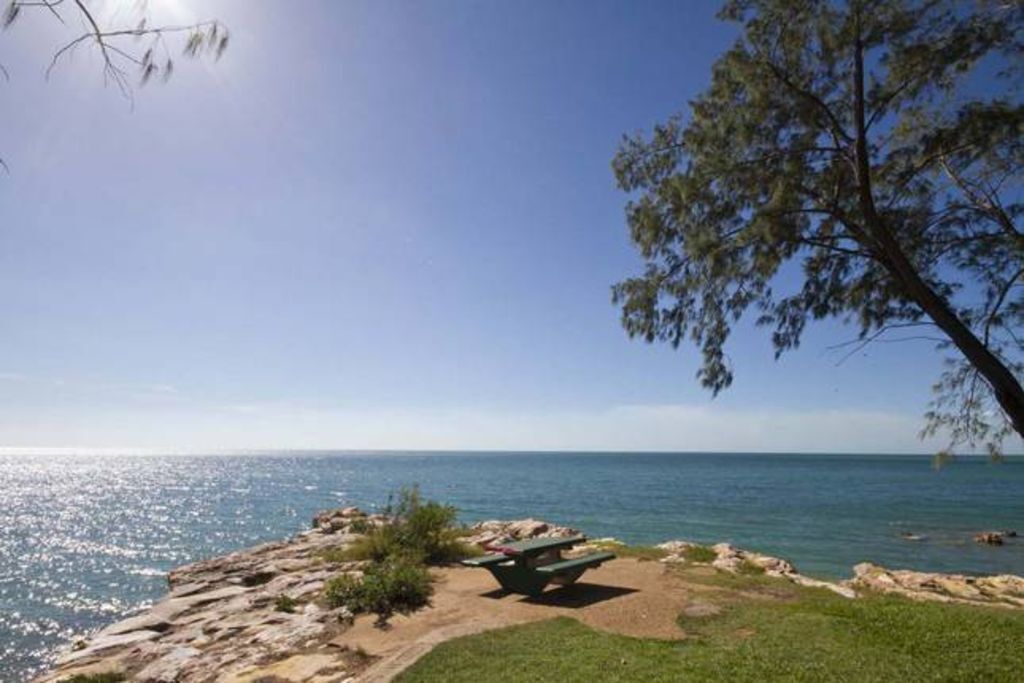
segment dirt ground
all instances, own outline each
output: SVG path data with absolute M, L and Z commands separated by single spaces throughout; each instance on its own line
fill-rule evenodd
M 353 627 L 337 639 L 336 644 L 359 649 L 382 659 L 359 680 L 364 681 L 387 681 L 410 665 L 435 645 L 448 639 L 500 627 L 567 615 L 597 629 L 644 638 L 679 639 L 685 636 L 675 621 L 690 601 L 686 586 L 659 562 L 630 559 L 616 559 L 588 572 L 574 585 L 566 587 L 553 586 L 537 599 L 502 592 L 493 577 L 485 569 L 456 567 L 436 570 L 437 580 L 431 606 L 408 616 L 395 616 L 387 629 L 376 628 L 372 616 L 359 617 Z

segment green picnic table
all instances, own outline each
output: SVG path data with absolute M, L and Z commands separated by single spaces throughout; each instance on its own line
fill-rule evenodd
M 539 595 L 549 583 L 571 585 L 587 570 L 615 557 L 614 553 L 604 551 L 590 553 L 576 558 L 564 559 L 561 552 L 586 541 L 586 536 L 578 536 L 559 538 L 540 538 L 492 546 L 493 553 L 465 560 L 461 564 L 472 567 L 480 567 L 488 569 L 506 591 L 533 596 Z

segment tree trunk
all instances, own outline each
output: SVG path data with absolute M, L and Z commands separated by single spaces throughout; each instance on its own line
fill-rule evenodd
M 1018 380 L 1006 366 L 971 330 L 954 312 L 946 301 L 928 285 L 908 258 L 877 212 L 872 193 L 865 121 L 863 61 L 863 47 L 859 34 L 855 42 L 853 83 L 854 99 L 855 147 L 854 151 L 855 171 L 860 208 L 871 237 L 875 243 L 867 246 L 878 254 L 882 263 L 905 291 L 949 338 L 990 386 L 997 401 L 1019 435 L 1024 438 L 1024 390 Z

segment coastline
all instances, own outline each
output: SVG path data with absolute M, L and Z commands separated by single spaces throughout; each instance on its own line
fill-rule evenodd
M 132 680 L 165 683 L 214 680 L 220 683 L 242 683 L 272 676 L 273 680 L 350 681 L 388 680 L 440 642 L 453 637 L 502 626 L 507 612 L 529 619 L 509 607 L 479 615 L 450 617 L 428 632 L 395 638 L 380 652 L 367 654 L 356 637 L 367 630 L 365 617 L 356 617 L 346 607 L 328 608 L 317 601 L 326 579 L 341 573 L 359 573 L 365 562 L 334 562 L 324 559 L 324 551 L 345 548 L 361 536 L 356 531 L 381 519 L 351 507 L 318 513 L 311 529 L 284 540 L 264 544 L 180 567 L 168 574 L 169 593 L 150 608 L 73 643 L 49 672 L 35 679 L 35 683 L 53 683 L 78 674 L 121 673 Z M 869 564 L 857 565 L 852 579 L 835 582 L 805 577 L 788 561 L 722 543 L 712 546 L 704 561 L 692 561 L 689 548 L 709 548 L 686 541 L 668 541 L 657 546 L 657 560 L 645 562 L 628 557 L 627 547 L 612 539 L 596 539 L 580 549 L 621 548 L 623 557 L 608 575 L 620 584 L 650 573 L 650 582 L 676 565 L 699 565 L 728 574 L 755 573 L 807 587 L 826 589 L 853 601 L 863 594 L 892 593 L 909 599 L 1024 609 L 1024 578 L 1010 575 L 982 577 L 889 570 Z M 473 524 L 467 541 L 484 547 L 499 541 L 576 534 L 577 530 L 531 519 L 510 522 L 492 521 Z M 465 576 L 478 577 L 472 569 L 447 570 L 435 601 L 443 603 L 448 590 Z M 284 611 L 275 608 L 275 600 L 283 595 L 295 601 L 299 609 Z M 644 599 L 644 588 L 639 588 L 637 600 Z M 464 610 L 465 595 L 458 601 Z

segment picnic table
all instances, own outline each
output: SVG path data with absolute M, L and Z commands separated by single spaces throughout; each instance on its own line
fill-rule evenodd
M 562 538 L 539 538 L 491 546 L 492 553 L 480 557 L 463 560 L 463 565 L 488 569 L 506 591 L 533 596 L 539 595 L 549 583 L 571 585 L 587 570 L 615 557 L 614 553 L 604 551 L 594 552 L 578 557 L 567 559 L 563 558 L 562 552 L 586 541 L 586 536 L 579 535 Z

